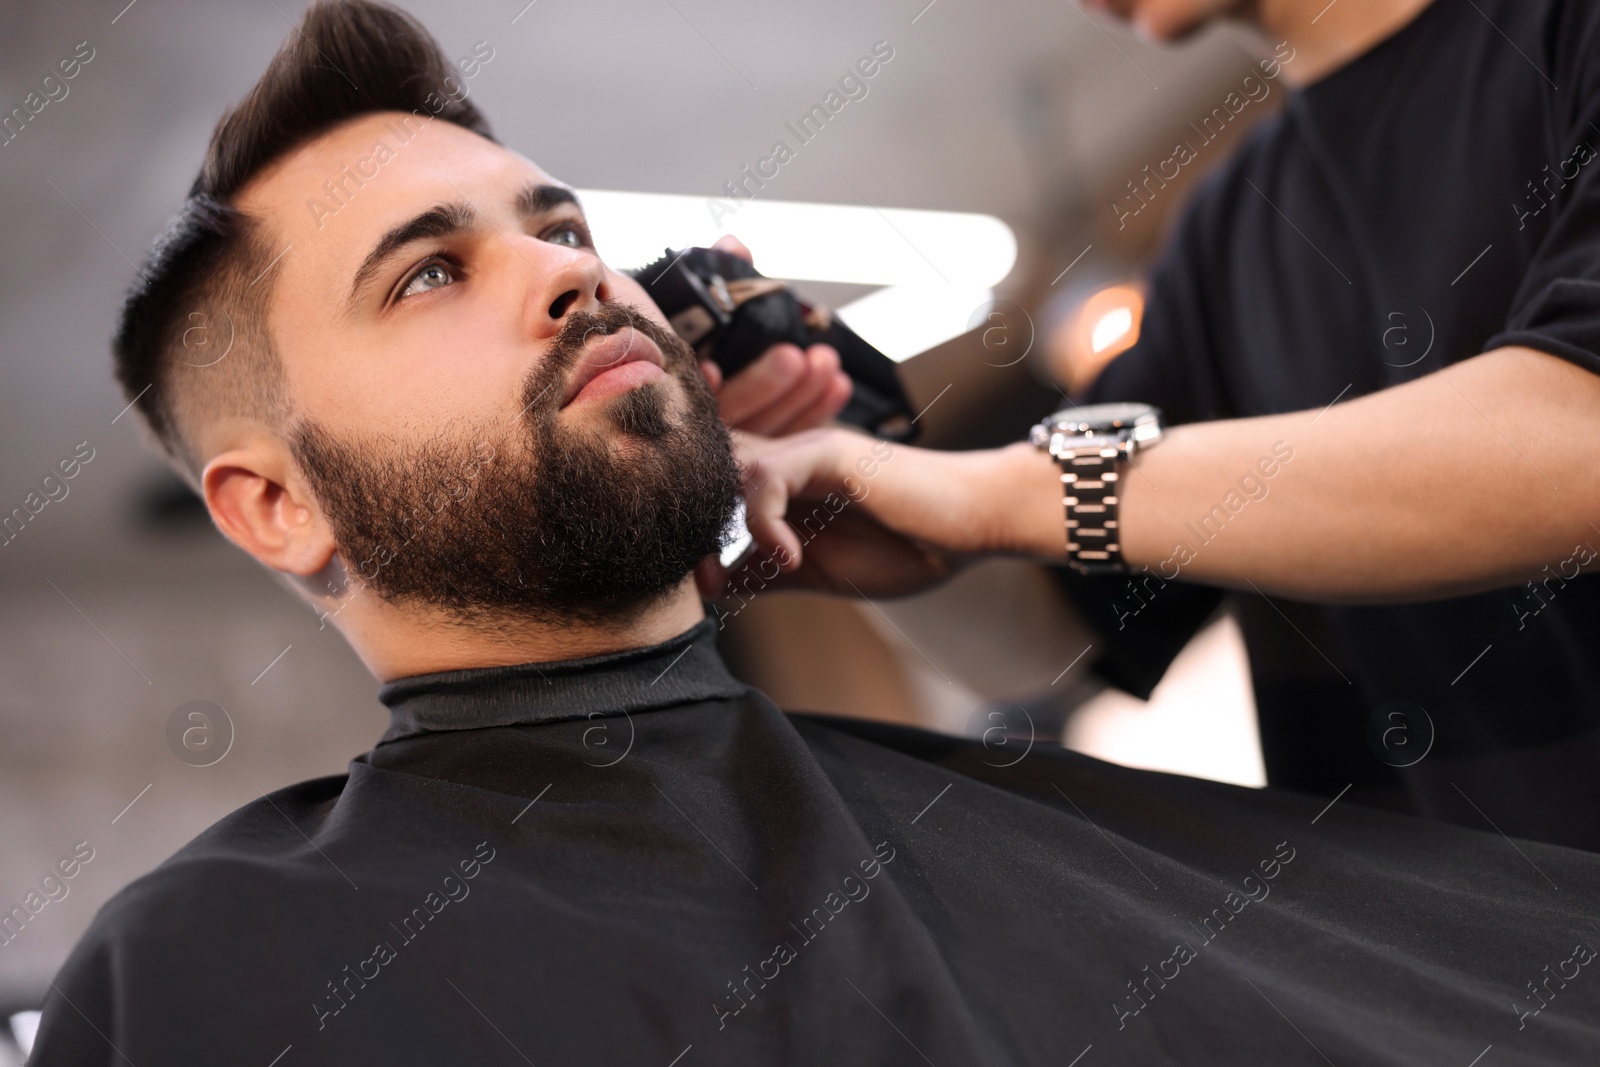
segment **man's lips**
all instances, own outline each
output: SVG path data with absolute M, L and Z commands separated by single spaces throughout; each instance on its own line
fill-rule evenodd
M 664 358 L 659 348 L 650 338 L 631 327 L 625 327 L 617 332 L 595 338 L 583 350 L 569 378 L 561 403 L 563 408 L 579 399 L 587 400 L 600 399 L 627 391 L 664 374 Z

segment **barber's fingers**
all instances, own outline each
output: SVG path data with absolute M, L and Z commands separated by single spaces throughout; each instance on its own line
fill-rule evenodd
M 848 401 L 852 387 L 849 379 L 840 369 L 840 357 L 832 346 L 818 344 L 810 347 L 805 354 L 807 369 L 803 377 L 788 391 L 763 410 L 745 419 L 742 425 L 753 432 L 775 436 L 790 434 L 824 424 L 841 410 Z
M 753 256 L 749 249 L 737 238 L 731 235 L 723 235 L 712 245 L 713 249 L 731 253 L 753 264 Z
M 756 438 L 747 438 L 739 453 L 744 466 L 744 490 L 747 526 L 756 543 L 758 555 L 772 557 L 783 571 L 793 571 L 801 565 L 801 539 L 785 518 L 791 499 L 809 485 L 825 477 L 832 459 L 826 432 L 791 439 L 782 445 Z
M 748 469 L 745 492 L 747 526 L 757 546 L 757 554 L 775 558 L 782 570 L 793 570 L 799 566 L 801 552 L 800 539 L 785 520 L 791 489 L 782 474 L 769 468 L 766 461 L 760 461 Z
M 773 346 L 743 370 L 724 381 L 718 396 L 720 411 L 724 422 L 730 426 L 744 428 L 748 420 L 764 411 L 799 385 L 810 372 L 810 361 L 797 345 L 785 343 Z
M 810 407 L 801 411 L 792 418 L 789 424 L 782 432 L 791 433 L 826 425 L 834 419 L 847 405 L 854 391 L 854 384 L 848 376 L 841 371 L 835 373 L 824 391 Z

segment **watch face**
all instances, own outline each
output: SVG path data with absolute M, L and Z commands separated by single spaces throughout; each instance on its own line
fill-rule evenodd
M 1130 428 L 1141 421 L 1153 423 L 1159 422 L 1160 412 L 1150 405 L 1139 403 L 1106 403 L 1071 407 L 1056 412 L 1051 421 L 1059 428 L 1067 432 L 1078 433 L 1088 432 L 1107 433 Z

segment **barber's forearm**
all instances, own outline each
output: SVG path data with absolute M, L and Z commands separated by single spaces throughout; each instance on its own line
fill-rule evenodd
M 1367 600 L 1438 596 L 1516 582 L 1567 559 L 1581 540 L 1600 545 L 1600 535 L 1589 523 L 1600 511 L 1600 377 L 1543 353 L 1508 348 L 1458 364 L 1433 375 L 1327 409 L 1175 427 L 1160 444 L 1139 455 L 1121 483 L 1121 544 L 1128 564 L 1192 580 L 1314 599 Z M 1010 498 L 994 519 L 1008 548 L 1059 560 L 1065 556 L 1057 469 L 1044 455 L 1015 446 L 998 454 L 1000 496 Z

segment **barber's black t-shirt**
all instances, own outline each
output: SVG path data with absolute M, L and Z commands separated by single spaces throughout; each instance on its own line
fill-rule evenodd
M 1408 25 L 1347 66 L 1298 92 L 1199 193 L 1150 279 L 1149 307 L 1139 343 L 1109 367 L 1092 391 L 1093 399 L 1151 401 L 1174 423 L 1310 410 L 1399 384 L 1503 345 L 1532 347 L 1600 373 L 1600 4 L 1570 0 L 1437 0 Z M 1593 645 L 1600 630 L 1600 528 L 1549 567 L 1544 584 L 1412 605 L 1325 607 L 1245 594 L 1234 598 L 1249 650 L 1268 776 L 1273 784 L 1332 795 L 1354 782 L 1350 798 L 1533 838 L 1600 850 L 1600 675 Z M 1133 692 L 1146 693 L 1181 644 L 1218 603 L 1216 591 L 1168 585 L 1132 615 L 1125 581 L 1066 581 L 1110 648 L 1101 672 Z M 1524 453 L 1526 482 L 1489 487 L 1513 509 L 1543 494 L 1535 444 L 1509 442 Z

